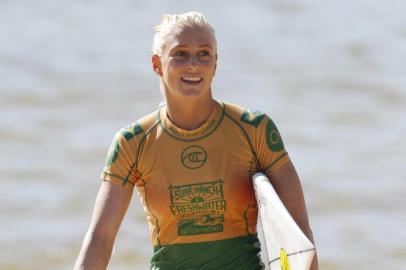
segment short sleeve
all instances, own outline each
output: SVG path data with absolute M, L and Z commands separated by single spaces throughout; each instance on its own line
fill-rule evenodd
M 257 157 L 262 171 L 267 172 L 274 170 L 276 170 L 289 161 L 289 157 L 284 145 L 282 138 L 275 124 L 271 118 L 265 115 L 265 116 L 256 130 L 255 134 L 256 138 L 254 139 Z
M 130 187 L 134 186 L 137 181 L 140 177 L 136 167 L 137 163 L 137 158 L 136 160 L 138 146 L 136 138 L 133 132 L 131 132 L 131 128 L 123 129 L 116 133 L 111 144 L 109 148 L 105 165 L 101 174 L 102 180 L 107 181 L 125 186 Z

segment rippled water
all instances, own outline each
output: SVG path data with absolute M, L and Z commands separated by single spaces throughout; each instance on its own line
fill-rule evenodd
M 403 269 L 406 262 L 406 183 L 405 153 L 406 149 L 406 1 L 312 1 L 288 0 L 266 1 L 152 1 L 100 1 L 1 0 L 0 7 L 0 269 L 71 269 L 89 221 L 107 149 L 115 131 L 154 109 L 161 99 L 157 81 L 150 68 L 150 51 L 153 27 L 159 20 L 159 14 L 192 10 L 202 11 L 212 20 L 216 28 L 219 47 L 219 66 L 214 85 L 215 96 L 220 99 L 259 109 L 270 114 L 277 123 L 303 182 L 311 222 L 318 247 L 321 269 Z M 110 269 L 147 269 L 150 254 L 148 229 L 136 195 L 117 240 L 115 251 L 110 265 Z

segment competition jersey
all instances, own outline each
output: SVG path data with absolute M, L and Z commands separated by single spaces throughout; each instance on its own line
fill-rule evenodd
M 226 262 L 213 263 L 213 256 L 232 257 L 244 259 L 242 254 L 252 253 L 256 257 L 259 250 L 256 229 L 258 211 L 250 175 L 257 171 L 268 173 L 279 168 L 289 160 L 279 133 L 273 121 L 266 115 L 260 112 L 248 110 L 232 104 L 215 101 L 214 109 L 209 118 L 200 128 L 191 131 L 180 129 L 171 122 L 167 116 L 165 106 L 116 133 L 110 148 L 106 164 L 102 173 L 102 179 L 128 187 L 135 186 L 145 211 L 150 230 L 154 253 L 152 260 L 152 269 L 229 269 L 263 269 L 248 266 L 241 268 Z M 213 264 L 212 266 L 199 268 L 187 265 L 200 260 L 201 265 Z

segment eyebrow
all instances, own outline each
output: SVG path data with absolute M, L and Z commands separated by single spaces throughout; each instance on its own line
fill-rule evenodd
M 171 49 L 182 48 L 186 48 L 191 46 L 187 45 L 179 44 L 181 45 L 177 45 Z M 213 49 L 213 48 L 212 46 L 208 44 L 203 44 L 205 45 L 200 45 L 199 48 L 208 48 Z

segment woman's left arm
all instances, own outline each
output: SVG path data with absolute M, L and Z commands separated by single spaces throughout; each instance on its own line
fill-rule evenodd
M 267 175 L 271 181 L 276 191 L 287 209 L 293 218 L 304 233 L 311 241 L 314 245 L 314 241 L 308 218 L 304 196 L 299 177 L 291 161 L 288 162 L 278 169 L 274 171 L 267 172 Z M 312 263 L 311 270 L 318 270 L 318 265 L 317 252 Z

